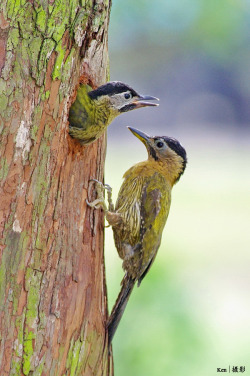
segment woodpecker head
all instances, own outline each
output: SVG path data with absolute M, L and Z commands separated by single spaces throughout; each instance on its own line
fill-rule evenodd
M 147 149 L 148 153 L 149 161 L 154 161 L 159 162 L 159 166 L 160 165 L 167 168 L 168 173 L 171 177 L 173 184 L 178 181 L 185 170 L 187 162 L 187 157 L 186 152 L 182 145 L 175 139 L 170 137 L 162 136 L 158 136 L 152 137 L 134 128 L 128 127 L 128 128 L 137 138 L 143 142 Z
M 93 100 L 100 104 L 104 103 L 108 105 L 112 109 L 120 113 L 126 112 L 135 109 L 148 106 L 158 106 L 158 104 L 147 102 L 149 100 L 157 100 L 159 99 L 151 96 L 144 96 L 139 94 L 133 89 L 127 85 L 121 82 L 117 81 L 112 81 L 114 82 L 109 82 L 88 93 L 89 97 Z

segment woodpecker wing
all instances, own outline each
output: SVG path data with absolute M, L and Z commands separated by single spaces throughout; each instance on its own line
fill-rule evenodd
M 121 214 L 122 218 L 123 224 L 117 228 L 113 228 L 116 245 L 121 258 L 125 258 L 120 252 L 123 243 L 127 243 L 134 247 L 139 243 L 140 239 L 140 199 L 142 187 L 144 180 L 136 172 L 136 176 L 134 173 L 134 168 L 130 168 L 124 176 L 125 179 L 121 187 L 119 192 L 118 197 L 116 204 L 116 212 Z
M 69 121 L 70 129 L 73 128 L 85 129 L 86 127 L 86 123 L 88 120 L 89 114 L 91 113 L 93 105 L 91 105 L 91 101 L 88 95 L 88 93 L 91 89 L 91 87 L 87 85 L 80 85 L 78 89 L 76 98 L 74 102 L 71 106 L 69 112 Z
M 139 284 L 147 273 L 151 266 L 161 242 L 162 232 L 168 216 L 171 199 L 171 187 L 166 182 L 165 178 L 159 173 L 156 173 L 146 180 L 142 188 L 141 207 L 140 243 L 141 247 L 141 270 L 139 274 L 138 283 Z

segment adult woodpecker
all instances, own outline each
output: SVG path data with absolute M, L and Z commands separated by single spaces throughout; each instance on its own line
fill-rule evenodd
M 173 186 L 180 178 L 186 168 L 187 160 L 186 151 L 176 139 L 164 136 L 151 137 L 144 133 L 136 129 L 128 127 L 131 132 L 145 144 L 148 154 L 148 160 L 133 165 L 124 175 L 124 180 L 119 192 L 115 208 L 113 207 L 111 199 L 111 189 L 108 185 L 103 186 L 101 182 L 97 182 L 97 188 L 98 198 L 88 205 L 97 208 L 103 206 L 107 220 L 112 227 L 114 236 L 115 244 L 119 255 L 123 261 L 123 268 L 125 271 L 125 275 L 122 281 L 122 287 L 108 320 L 108 336 L 110 345 L 127 303 L 136 281 L 139 285 L 149 270 L 155 258 L 161 242 L 162 233 L 169 213 L 171 198 L 171 191 Z M 108 189 L 109 210 L 106 209 L 103 193 L 104 189 Z
M 91 143 L 100 137 L 104 132 L 110 123 L 120 114 L 136 109 L 148 106 L 158 106 L 158 104 L 147 102 L 149 100 L 158 100 L 157 98 L 150 96 L 144 96 L 139 94 L 129 86 L 119 81 L 113 81 L 103 85 L 94 90 L 89 85 L 80 85 L 78 90 L 76 99 L 70 108 L 69 115 L 69 134 L 74 138 L 78 139 L 82 145 L 86 145 Z

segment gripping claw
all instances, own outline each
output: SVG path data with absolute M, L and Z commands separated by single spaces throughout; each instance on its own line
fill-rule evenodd
M 104 184 L 96 179 L 91 179 L 90 182 L 92 182 L 96 183 L 96 187 L 97 197 L 94 201 L 90 202 L 86 199 L 86 201 L 87 205 L 93 208 L 97 209 L 102 208 L 106 214 L 107 210 L 112 211 L 114 210 L 114 206 L 112 202 L 112 189 L 108 184 Z M 106 189 L 107 191 L 109 207 L 108 210 L 105 202 L 104 193 Z

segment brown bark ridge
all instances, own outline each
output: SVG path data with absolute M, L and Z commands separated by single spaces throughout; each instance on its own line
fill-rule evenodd
M 89 180 L 94 177 L 102 181 L 105 155 L 105 136 L 87 147 L 82 147 L 68 135 L 68 111 L 80 80 L 89 83 L 94 87 L 106 82 L 108 73 L 107 33 L 111 0 L 28 0 L 2 0 L 0 6 L 0 210 L 0 375 L 32 375 L 36 376 L 113 375 L 112 362 L 108 355 L 105 327 L 107 308 L 103 249 L 103 214 L 86 207 L 85 200 L 89 193 L 94 198 L 94 193 L 88 192 Z

